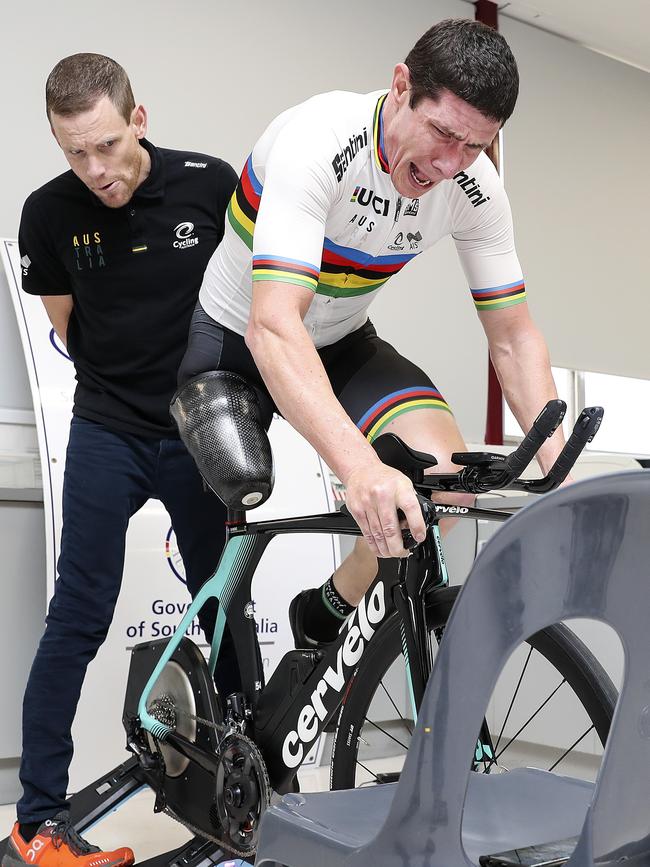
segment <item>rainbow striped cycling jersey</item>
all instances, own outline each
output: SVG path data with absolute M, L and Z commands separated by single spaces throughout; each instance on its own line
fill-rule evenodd
M 391 183 L 390 169 L 383 147 L 382 109 L 386 91 L 363 95 L 344 92 L 324 93 L 282 113 L 267 128 L 250 154 L 229 205 L 224 239 L 208 263 L 199 298 L 208 315 L 242 336 L 248 324 L 253 281 L 270 281 L 310 288 L 315 296 L 303 321 L 317 348 L 334 342 L 364 324 L 368 307 L 384 283 L 416 256 L 448 234 L 453 237 L 477 310 L 495 310 L 525 301 L 524 281 L 514 246 L 510 206 L 501 182 L 489 158 L 482 152 L 469 168 L 414 199 L 402 198 Z

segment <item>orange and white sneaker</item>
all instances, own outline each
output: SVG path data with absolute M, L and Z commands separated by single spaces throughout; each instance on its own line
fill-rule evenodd
M 125 847 L 109 852 L 105 852 L 91 845 L 76 832 L 70 821 L 68 811 L 62 811 L 52 818 L 45 821 L 39 827 L 35 836 L 27 843 L 20 834 L 19 824 L 16 822 L 7 843 L 1 867 L 23 867 L 28 864 L 37 867 L 130 867 L 134 862 L 134 853 L 130 848 Z

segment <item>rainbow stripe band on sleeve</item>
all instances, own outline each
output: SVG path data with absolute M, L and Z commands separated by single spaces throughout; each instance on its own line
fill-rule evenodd
M 263 188 L 256 176 L 253 169 L 251 156 L 249 156 L 244 168 L 237 187 L 230 200 L 227 211 L 227 217 L 233 229 L 251 251 L 253 247 L 253 234 Z
M 522 280 L 516 282 L 500 286 L 482 289 L 470 289 L 477 310 L 489 310 L 500 309 L 518 304 L 526 300 L 526 293 L 524 281 Z
M 298 260 L 266 255 L 254 255 L 252 266 L 252 282 L 269 280 L 294 284 L 316 291 L 319 275 L 319 269 L 311 264 Z
M 450 408 L 438 390 L 431 387 L 414 387 L 396 391 L 383 397 L 372 406 L 355 424 L 371 443 L 379 435 L 388 423 L 403 413 L 419 409 L 438 409 L 451 412 Z

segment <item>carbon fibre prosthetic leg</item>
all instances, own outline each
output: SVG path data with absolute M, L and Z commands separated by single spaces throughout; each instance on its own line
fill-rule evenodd
M 178 427 L 181 438 L 194 460 L 205 481 L 227 507 L 233 510 L 245 510 L 263 504 L 273 492 L 274 470 L 270 444 L 264 425 L 262 406 L 256 392 L 242 376 L 226 371 L 210 371 L 193 378 L 177 391 L 171 402 L 170 411 Z

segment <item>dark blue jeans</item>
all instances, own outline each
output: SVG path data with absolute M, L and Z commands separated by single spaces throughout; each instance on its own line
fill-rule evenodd
M 226 509 L 213 493 L 206 491 L 193 461 L 180 440 L 157 440 L 111 431 L 101 424 L 74 417 L 66 457 L 63 493 L 63 522 L 58 577 L 46 621 L 46 628 L 33 663 L 23 703 L 23 752 L 20 773 L 24 793 L 16 808 L 20 823 L 42 822 L 67 806 L 68 771 L 73 751 L 71 728 L 86 670 L 107 635 L 120 589 L 125 553 L 125 536 L 130 518 L 152 497 L 161 500 L 169 512 L 185 568 L 188 588 L 192 596 L 214 571 L 224 544 Z M 238 681 L 229 634 L 219 661 L 219 674 L 227 683 L 227 690 Z M 202 610 L 199 620 L 209 642 L 214 628 L 216 605 Z

